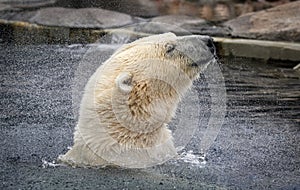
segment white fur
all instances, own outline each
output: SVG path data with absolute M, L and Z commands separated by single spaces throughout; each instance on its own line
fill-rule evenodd
M 171 33 L 165 34 L 152 36 L 140 39 L 132 43 L 125 45 L 118 50 L 104 63 L 97 70 L 91 77 L 86 86 L 84 95 L 81 103 L 79 120 L 74 132 L 74 145 L 66 154 L 59 157 L 60 161 L 76 166 L 94 166 L 117 165 L 136 168 L 146 167 L 164 162 L 177 154 L 174 146 L 171 132 L 167 127 L 167 123 L 171 120 L 175 113 L 180 98 L 191 85 L 193 79 L 197 77 L 198 69 L 193 70 L 188 68 L 188 58 L 184 59 L 174 56 L 172 62 L 165 57 L 165 48 L 167 43 L 176 43 L 177 37 Z

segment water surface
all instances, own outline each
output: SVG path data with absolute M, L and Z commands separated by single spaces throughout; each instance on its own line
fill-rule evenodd
M 300 189 L 300 104 L 300 74 L 290 68 L 266 64 L 261 62 L 238 58 L 222 59 L 221 70 L 225 80 L 227 101 L 224 122 L 217 137 L 206 154 L 206 161 L 204 165 L 199 164 L 192 155 L 196 155 L 201 151 L 199 146 L 205 126 L 210 116 L 211 100 L 207 80 L 204 75 L 194 86 L 199 96 L 198 103 L 201 107 L 201 118 L 199 118 L 199 126 L 190 142 L 182 152 L 189 153 L 190 161 L 182 160 L 176 161 L 172 160 L 162 165 L 144 169 L 128 169 L 114 168 L 92 169 L 61 167 L 43 167 L 42 159 L 51 162 L 56 159 L 58 155 L 66 152 L 68 147 L 72 145 L 73 132 L 76 120 L 73 109 L 78 103 L 78 98 L 74 101 L 74 89 L 83 89 L 85 76 L 89 76 L 101 61 L 109 56 L 115 47 L 101 46 L 99 50 L 103 52 L 102 56 L 88 66 L 83 66 L 82 61 L 86 52 L 93 46 L 89 45 L 73 45 L 69 46 L 59 45 L 13 46 L 1 44 L 0 49 L 1 97 L 0 102 L 1 114 L 0 118 L 1 142 L 0 171 L 2 188 L 22 189 L 35 188 L 39 189 L 50 188 L 65 188 L 76 189 L 87 188 L 111 189 L 128 188 L 132 189 L 157 188 L 169 189 L 173 188 L 184 189 L 197 189 L 201 188 L 224 189 L 232 188 L 245 189 Z M 88 71 L 81 69 L 89 67 Z M 78 74 L 84 77 L 79 79 Z

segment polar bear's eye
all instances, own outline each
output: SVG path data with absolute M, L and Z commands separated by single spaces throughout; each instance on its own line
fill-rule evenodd
M 174 52 L 175 46 L 174 44 L 169 44 L 169 43 L 165 45 L 166 51 L 166 53 L 171 53 L 173 50 Z

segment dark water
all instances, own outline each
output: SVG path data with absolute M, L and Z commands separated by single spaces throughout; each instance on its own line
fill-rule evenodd
M 86 189 L 201 189 L 300 189 L 300 73 L 288 68 L 271 65 L 260 62 L 237 58 L 222 60 L 221 70 L 224 77 L 226 89 L 226 114 L 218 135 L 206 154 L 206 164 L 201 165 L 183 161 L 170 161 L 162 165 L 144 169 L 128 169 L 114 168 L 92 169 L 61 167 L 49 167 L 43 168 L 43 160 L 50 162 L 56 159 L 58 155 L 67 151 L 67 147 L 72 145 L 73 129 L 77 121 L 73 109 L 76 99 L 72 102 L 74 95 L 74 81 L 78 80 L 78 73 L 89 76 L 93 68 L 86 72 L 83 68 L 94 67 L 112 52 L 112 47 L 100 48 L 103 56 L 89 66 L 82 65 L 85 53 L 91 46 L 74 45 L 70 46 L 43 45 L 35 46 L 9 46 L 1 44 L 0 49 L 1 96 L 0 103 L 0 131 L 1 142 L 0 155 L 0 189 L 43 189 L 47 188 Z M 199 96 L 199 103 L 204 111 L 211 108 L 211 98 L 205 77 L 194 83 Z M 200 151 L 199 146 L 203 132 L 200 127 L 208 122 L 209 112 L 202 112 L 198 128 L 185 150 L 193 150 L 195 154 Z M 76 84 L 82 88 L 86 76 Z

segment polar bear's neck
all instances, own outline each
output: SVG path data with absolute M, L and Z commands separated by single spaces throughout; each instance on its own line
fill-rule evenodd
M 171 138 L 172 138 L 170 130 L 169 130 L 164 126 L 158 128 L 150 132 L 146 133 L 142 133 L 130 130 L 127 128 L 120 125 L 110 125 L 109 128 L 108 132 L 110 136 L 114 139 L 121 145 L 128 148 L 149 148 L 155 146 L 155 145 L 165 143 L 165 141 Z

